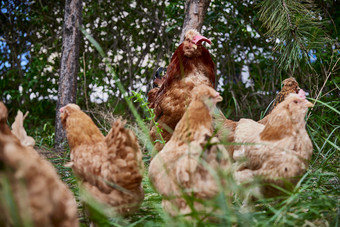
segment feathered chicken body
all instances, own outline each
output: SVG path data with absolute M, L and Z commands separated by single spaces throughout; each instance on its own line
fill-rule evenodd
M 211 43 L 211 41 L 201 35 L 195 30 L 189 30 L 186 34 L 183 42 L 176 50 L 172 57 L 165 76 L 161 79 L 160 87 L 157 87 L 149 91 L 148 95 L 149 107 L 154 109 L 156 120 L 159 124 L 159 127 L 163 130 L 162 135 L 163 139 L 168 142 L 171 137 L 172 132 L 183 115 L 192 98 L 192 89 L 200 85 L 205 85 L 213 87 L 215 83 L 215 67 L 208 50 L 201 44 L 204 41 Z M 153 141 L 160 139 L 154 126 L 151 131 L 151 137 Z M 157 151 L 161 149 L 163 145 L 157 142 L 155 146 Z
M 286 189 L 291 189 L 305 172 L 308 166 L 308 162 L 312 157 L 313 146 L 305 128 L 305 122 L 304 118 L 308 108 L 313 105 L 306 100 L 304 92 L 301 88 L 299 94 L 290 94 L 283 102 L 278 105 L 269 116 L 267 123 L 264 125 L 249 119 L 241 119 L 238 123 L 235 129 L 234 139 L 236 143 L 248 143 L 235 148 L 233 155 L 234 160 L 238 162 L 238 170 L 234 176 L 239 182 L 244 183 L 250 182 L 257 177 L 261 178 L 263 182 L 275 184 Z M 280 191 L 270 186 L 262 186 L 260 189 L 261 194 L 267 197 L 280 194 Z
M 79 106 L 73 104 L 69 104 L 60 109 L 62 123 L 67 133 L 68 140 L 71 150 L 71 165 L 74 172 L 81 180 L 81 184 L 96 200 L 104 205 L 107 205 L 113 208 L 113 212 L 123 215 L 128 214 L 138 209 L 144 197 L 143 187 L 141 186 L 143 165 L 141 152 L 135 136 L 131 130 L 124 128 L 125 123 L 120 120 L 116 120 L 112 125 L 112 128 L 105 138 L 89 116 L 80 110 Z M 113 215 L 111 211 L 107 215 Z
M 214 121 L 215 127 L 219 129 L 218 133 L 218 137 L 223 141 L 234 142 L 234 138 L 235 130 L 239 122 L 237 121 L 230 120 L 225 118 L 224 114 L 219 110 L 215 113 L 214 117 Z M 265 125 L 270 117 L 272 112 L 277 106 L 279 104 L 284 101 L 286 97 L 290 94 L 296 94 L 300 91 L 299 85 L 295 79 L 295 78 L 291 77 L 289 78 L 288 78 L 283 81 L 283 85 L 284 85 L 281 90 L 277 95 L 272 105 L 268 115 L 266 116 L 262 119 L 257 122 L 264 125 Z M 234 146 L 230 146 L 228 145 L 226 146 L 232 157 Z
M 27 141 L 25 136 L 18 138 L 12 134 L 6 123 L 7 117 L 7 110 L 3 103 L 0 102 L 0 198 L 0 223 L 5 223 L 5 226 L 22 226 L 26 225 L 39 226 L 56 226 L 75 227 L 79 225 L 77 217 L 77 205 L 72 193 L 67 187 L 59 178 L 52 164 L 39 156 L 32 146 L 24 146 L 20 143 Z M 15 213 L 11 212 L 14 207 L 10 207 L 11 201 L 7 203 L 3 198 L 12 199 L 15 206 Z M 25 131 L 22 127 L 19 131 Z
M 225 169 L 229 165 L 227 153 L 223 146 L 218 145 L 219 140 L 215 137 L 213 137 L 212 118 L 211 112 L 213 107 L 217 102 L 222 100 L 221 96 L 212 88 L 205 85 L 201 85 L 193 90 L 194 97 L 182 118 L 178 123 L 170 140 L 151 162 L 149 169 L 149 177 L 156 189 L 163 197 L 162 205 L 164 209 L 172 215 L 192 213 L 190 206 L 183 197 L 193 195 L 197 199 L 209 200 L 215 197 L 219 191 L 218 184 L 209 170 L 219 171 Z M 198 202 L 194 202 L 194 206 L 196 210 L 203 210 L 208 208 Z

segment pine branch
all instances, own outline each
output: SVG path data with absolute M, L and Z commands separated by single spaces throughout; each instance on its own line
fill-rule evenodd
M 304 61 L 310 64 L 310 58 L 309 53 L 311 50 L 315 50 L 323 48 L 325 44 L 329 42 L 329 40 L 322 29 L 323 22 L 320 18 L 319 12 L 312 8 L 312 0 L 301 1 L 293 0 L 264 0 L 259 4 L 260 10 L 260 19 L 263 23 L 263 25 L 267 30 L 267 34 L 271 39 L 274 44 L 274 50 L 278 50 L 281 54 L 278 60 L 279 66 L 287 70 L 289 68 L 293 70 L 298 67 L 300 62 Z

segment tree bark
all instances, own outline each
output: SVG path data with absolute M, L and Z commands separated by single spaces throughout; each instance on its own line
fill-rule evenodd
M 57 106 L 56 107 L 55 141 L 54 148 L 58 151 L 62 151 L 66 140 L 66 134 L 62 127 L 60 119 L 59 109 L 69 103 L 76 103 L 77 77 L 79 70 L 79 50 L 80 40 L 81 34 L 79 29 L 82 22 L 82 0 L 66 0 L 65 5 L 64 23 L 63 30 L 63 41 L 62 50 L 61 65 L 59 81 Z
M 182 32 L 180 38 L 180 43 L 182 43 L 184 38 L 185 33 L 190 29 L 195 29 L 199 32 L 200 32 L 202 27 L 207 10 L 211 1 L 212 0 L 188 0 L 186 1 L 185 10 L 185 18 L 184 20 Z

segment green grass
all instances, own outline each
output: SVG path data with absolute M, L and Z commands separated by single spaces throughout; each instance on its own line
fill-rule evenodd
M 226 195 L 231 191 L 242 193 L 245 189 L 231 182 L 218 196 L 213 205 L 216 209 L 221 210 L 220 214 L 218 212 L 210 214 L 216 218 L 212 221 L 202 220 L 201 215 L 196 214 L 192 214 L 192 220 L 188 220 L 183 217 L 178 217 L 172 218 L 163 212 L 161 204 L 161 197 L 152 187 L 147 174 L 151 151 L 145 150 L 143 159 L 146 165 L 143 181 L 143 185 L 145 192 L 145 198 L 139 210 L 134 214 L 128 217 L 122 218 L 107 219 L 99 213 L 99 221 L 105 219 L 105 223 L 99 226 L 339 226 L 340 210 L 340 185 L 339 148 L 338 144 L 340 127 L 338 120 L 334 118 L 330 112 L 335 111 L 320 102 L 315 108 L 308 120 L 307 128 L 314 147 L 314 153 L 308 170 L 292 192 L 285 196 L 268 199 L 261 199 L 253 203 L 251 211 L 247 212 L 241 212 L 241 203 L 237 194 L 233 195 L 231 203 L 228 199 Z M 79 190 L 76 181 L 70 169 L 63 166 L 69 158 L 67 153 L 63 157 L 50 159 L 55 166 L 61 176 L 63 181 L 67 183 L 79 201 Z M 79 202 L 79 208 L 80 220 L 83 226 L 87 226 L 90 222 L 84 214 L 83 208 Z M 142 137 L 139 141 L 145 141 L 145 136 L 139 131 L 138 136 Z M 322 117 L 319 115 L 319 111 L 326 115 Z M 339 103 L 334 104 L 334 101 L 332 107 L 337 107 Z
M 101 226 L 340 226 L 340 172 L 339 132 L 340 128 L 339 117 L 335 111 L 340 105 L 340 101 L 329 101 L 321 100 L 311 112 L 307 122 L 307 129 L 314 147 L 313 156 L 308 169 L 293 191 L 284 196 L 268 199 L 261 199 L 253 203 L 248 211 L 242 211 L 240 195 L 244 194 L 246 190 L 231 180 L 227 179 L 228 184 L 221 191 L 211 205 L 218 211 L 205 215 L 214 216 L 213 220 L 202 219 L 202 214 L 192 213 L 190 221 L 183 217 L 171 217 L 163 211 L 161 204 L 162 198 L 153 188 L 147 175 L 147 171 L 151 156 L 151 148 L 143 131 L 133 121 L 128 125 L 135 131 L 143 149 L 143 160 L 145 164 L 145 171 L 143 181 L 143 185 L 145 193 L 145 198 L 139 210 L 129 217 L 105 218 L 100 209 L 95 212 L 94 219 Z M 78 202 L 79 218 L 82 226 L 89 226 L 89 219 L 80 200 L 80 191 L 76 180 L 70 168 L 63 167 L 69 160 L 69 150 L 61 155 L 53 152 L 53 130 L 41 130 L 39 134 L 33 134 L 37 142 L 37 150 L 45 156 L 52 162 L 61 178 L 73 192 Z M 11 213 L 15 216 L 15 206 L 14 201 L 10 199 L 10 190 L 3 190 L 2 193 L 6 193 L 8 207 L 11 207 Z M 186 197 L 188 202 L 198 201 L 191 197 Z M 3 177 L 1 185 L 8 185 Z M 231 198 L 229 192 L 234 192 Z M 109 126 L 111 124 L 101 124 Z
M 248 213 L 239 213 L 240 205 L 236 195 L 231 207 L 227 207 L 227 211 L 223 213 L 229 213 L 229 217 L 221 215 L 216 222 L 196 222 L 198 220 L 188 221 L 183 218 L 171 218 L 163 212 L 161 205 L 161 197 L 153 189 L 145 173 L 143 181 L 143 185 L 145 192 L 145 198 L 139 210 L 131 216 L 123 219 L 110 220 L 111 226 L 169 226 L 169 224 L 176 226 L 191 226 L 194 224 L 200 226 L 228 226 L 234 224 L 241 226 L 324 226 L 339 226 L 339 184 L 331 180 L 339 177 L 338 173 L 325 171 L 321 168 L 315 168 L 308 171 L 305 175 L 296 189 L 291 195 L 287 197 L 259 200 L 253 204 L 254 210 Z M 55 165 L 63 177 L 61 178 L 67 183 L 78 198 L 78 190 L 76 182 L 72 174 L 60 165 Z M 225 199 L 217 199 L 218 203 L 215 204 L 217 208 L 222 208 L 225 206 L 230 206 Z M 83 215 L 80 219 L 84 226 L 88 226 L 88 220 Z M 83 214 L 83 207 L 79 205 L 79 213 Z

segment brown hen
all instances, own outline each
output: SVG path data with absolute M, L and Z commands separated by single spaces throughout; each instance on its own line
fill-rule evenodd
M 32 146 L 23 146 L 18 139 L 11 132 L 6 123 L 7 119 L 7 109 L 4 104 L 0 102 L 0 198 L 0 223 L 4 223 L 7 226 L 52 226 L 75 227 L 79 225 L 77 217 L 77 205 L 72 193 L 67 187 L 59 178 L 52 164 L 39 156 Z
M 192 99 L 192 89 L 197 86 L 203 84 L 214 88 L 215 80 L 215 67 L 208 50 L 202 45 L 203 40 L 211 44 L 211 41 L 201 35 L 195 30 L 190 30 L 185 34 L 185 38 L 183 42 L 176 50 L 172 57 L 165 76 L 160 80 L 156 81 L 159 86 L 149 91 L 148 95 L 149 107 L 154 109 L 154 111 L 159 127 L 162 131 L 161 138 L 157 131 L 156 126 L 152 127 L 150 134 L 152 141 L 160 140 L 164 139 L 165 143 L 170 140 L 172 133 L 178 122 L 182 117 L 187 107 Z M 155 148 L 157 151 L 161 150 L 164 144 L 156 141 Z
M 207 201 L 214 198 L 217 194 L 219 190 L 218 183 L 211 171 L 215 171 L 224 170 L 229 166 L 228 154 L 223 146 L 218 144 L 219 140 L 213 136 L 212 117 L 212 110 L 217 102 L 221 101 L 222 97 L 212 87 L 205 85 L 200 85 L 192 91 L 194 97 L 182 118 L 178 123 L 170 140 L 158 154 L 154 158 L 150 163 L 149 172 L 150 179 L 156 189 L 163 197 L 162 205 L 165 211 L 172 215 L 176 215 L 180 214 L 184 215 L 193 212 L 191 207 L 184 198 L 192 195 L 196 199 Z M 211 210 L 211 207 L 206 206 L 200 202 L 195 201 L 193 205 L 196 211 Z
M 232 120 L 226 119 L 224 115 L 220 110 L 216 110 L 215 113 L 214 118 L 214 122 L 215 128 L 219 128 L 218 134 L 219 138 L 223 141 L 235 142 L 234 141 L 234 132 L 236 127 L 238 123 L 238 121 L 234 121 Z M 284 101 L 287 96 L 292 93 L 296 94 L 300 91 L 299 85 L 295 79 L 295 78 L 291 77 L 289 78 L 288 78 L 283 81 L 283 85 L 284 85 L 281 90 L 276 97 L 272 105 L 268 115 L 266 116 L 262 119 L 257 122 L 261 124 L 266 124 L 268 120 L 270 117 L 271 112 L 275 109 L 278 104 Z M 233 150 L 233 146 L 228 146 L 228 149 L 232 157 Z
M 274 184 L 290 191 L 296 184 L 301 176 L 305 173 L 312 155 L 313 147 L 305 127 L 306 122 L 304 120 L 308 107 L 312 107 L 312 103 L 308 102 L 305 97 L 304 91 L 301 89 L 299 94 L 291 94 L 272 111 L 268 118 L 266 125 L 261 124 L 249 119 L 241 119 L 237 124 L 234 135 L 234 141 L 237 143 L 248 143 L 236 147 L 232 157 L 236 160 L 238 166 L 238 170 L 235 175 L 236 180 L 242 183 L 247 183 L 251 182 L 256 178 L 262 179 L 262 183 L 266 183 L 259 188 L 259 192 L 266 197 L 275 196 L 282 192 L 267 183 Z
M 112 128 L 105 138 L 90 117 L 80 110 L 79 106 L 73 104 L 70 104 L 60 109 L 62 124 L 66 131 L 68 140 L 71 150 L 71 166 L 75 174 L 80 178 L 81 184 L 88 193 L 97 201 L 102 205 L 108 208 L 106 214 L 110 216 L 117 214 L 125 215 L 136 211 L 139 207 L 144 197 L 144 192 L 141 184 L 143 167 L 142 156 L 137 140 L 134 134 L 131 130 L 124 128 L 125 123 L 120 120 L 116 120 L 112 125 Z

